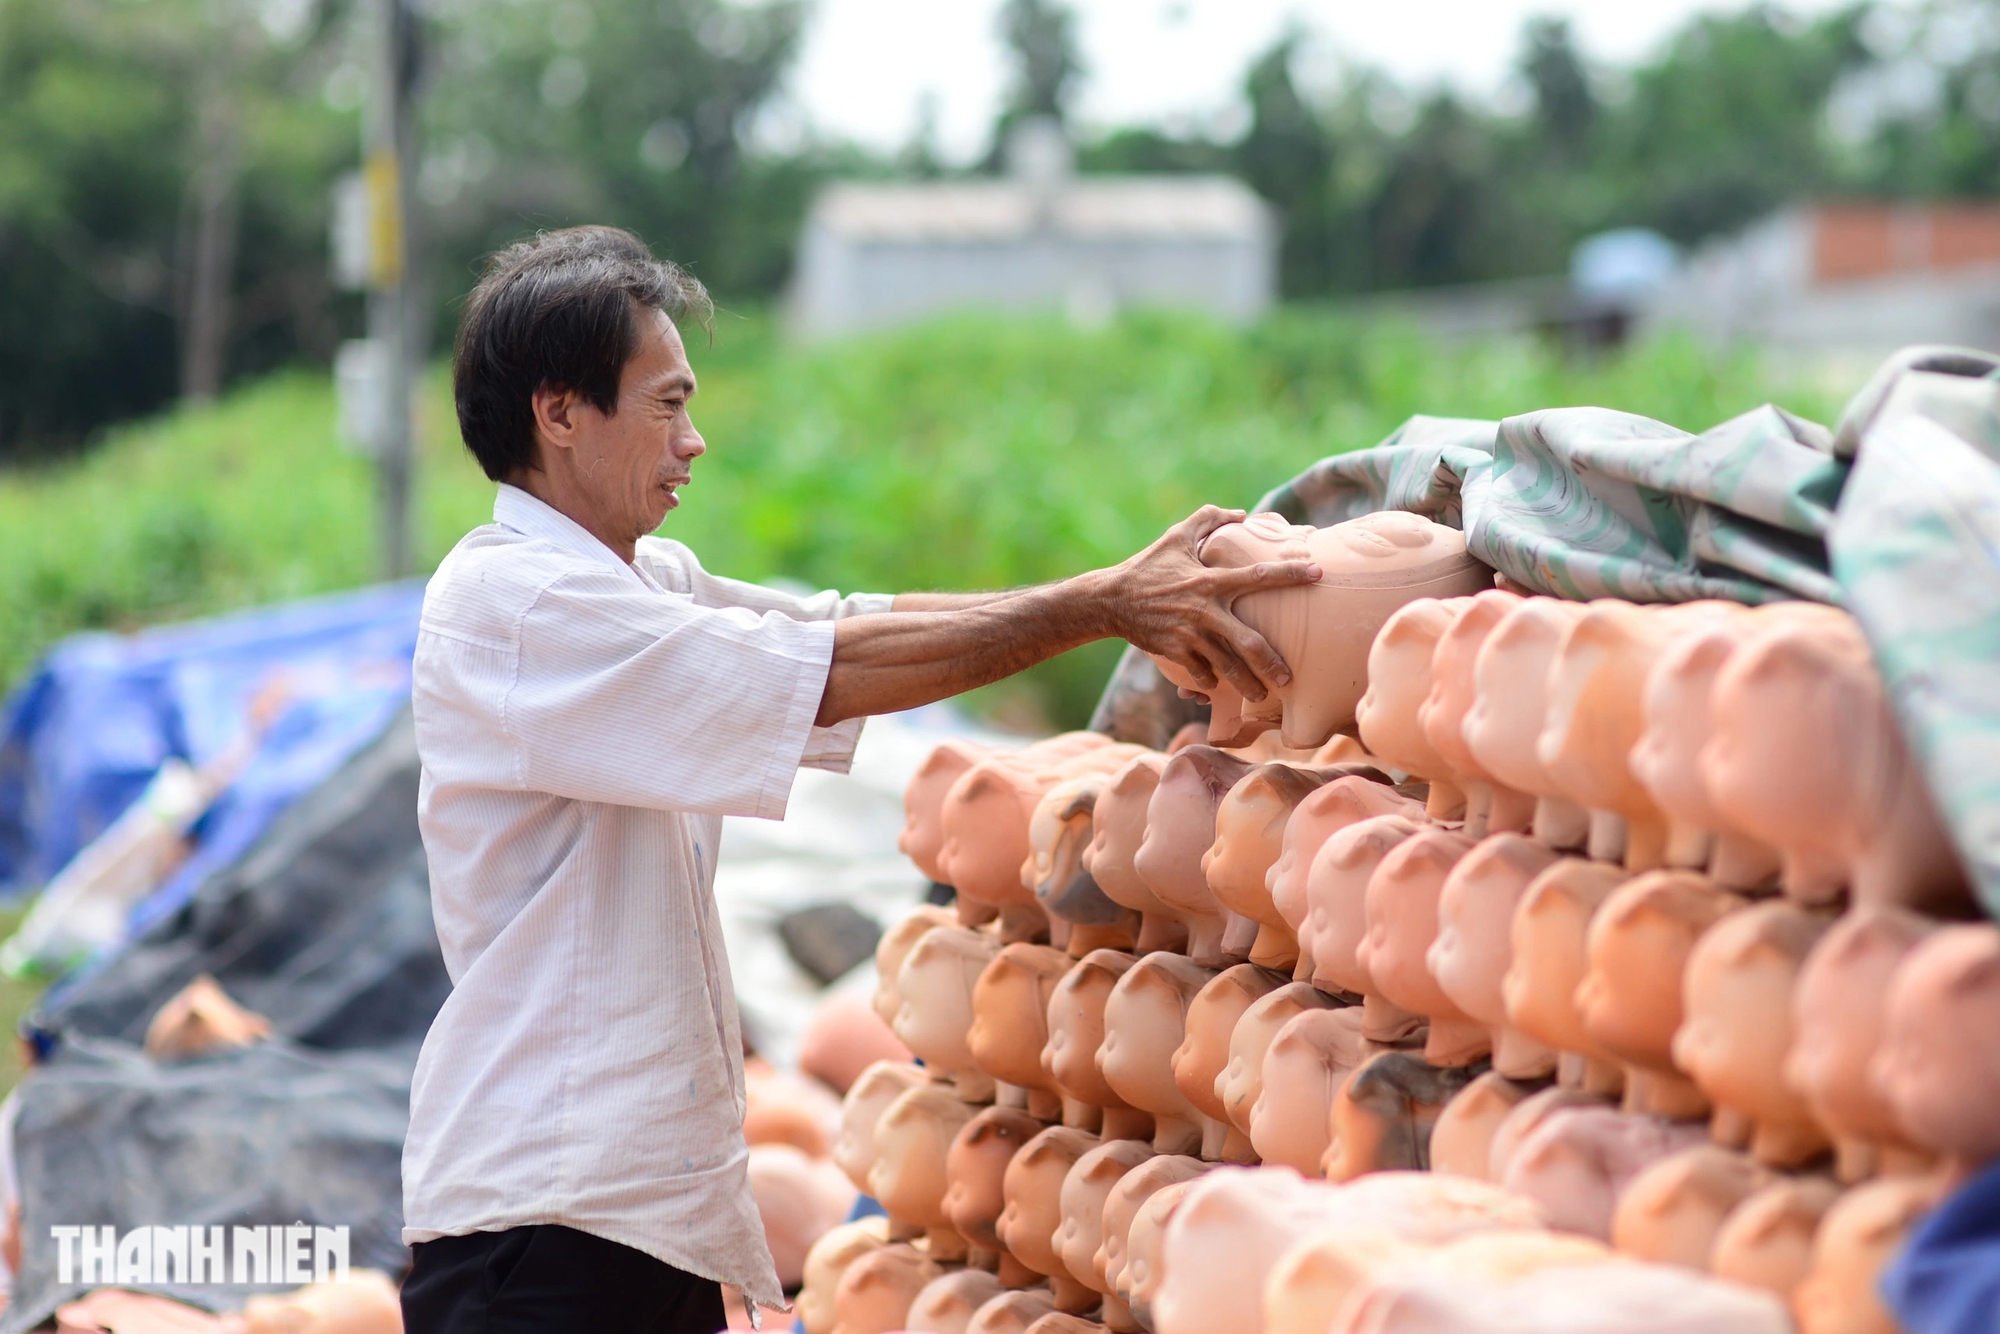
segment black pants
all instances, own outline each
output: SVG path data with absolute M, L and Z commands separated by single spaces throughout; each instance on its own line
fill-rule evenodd
M 692 1275 L 632 1248 L 560 1225 L 540 1225 L 440 1238 L 413 1246 L 413 1266 L 401 1289 L 405 1334 L 598 1334 L 601 1330 L 627 1334 L 718 1334 L 727 1323 L 719 1284 Z

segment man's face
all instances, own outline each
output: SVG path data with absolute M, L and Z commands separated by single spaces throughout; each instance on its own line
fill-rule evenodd
M 577 475 L 605 527 L 633 540 L 654 531 L 678 502 L 676 489 L 689 482 L 692 461 L 705 452 L 706 444 L 689 417 L 688 405 L 697 387 L 680 334 L 664 312 L 646 308 L 637 313 L 642 336 L 635 353 L 622 370 L 615 413 L 606 416 L 585 400 L 575 400 L 569 416 L 574 425 Z

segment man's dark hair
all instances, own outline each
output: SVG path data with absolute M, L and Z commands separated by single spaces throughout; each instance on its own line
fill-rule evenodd
M 616 227 L 586 226 L 545 233 L 496 253 L 464 305 L 454 351 L 454 395 L 462 440 L 491 480 L 501 481 L 537 464 L 532 395 L 545 386 L 574 391 L 607 415 L 615 412 L 621 373 L 640 343 L 639 308 L 660 309 L 678 324 L 691 317 L 706 328 L 713 307 L 703 285 L 676 265 L 656 259 L 637 236 Z

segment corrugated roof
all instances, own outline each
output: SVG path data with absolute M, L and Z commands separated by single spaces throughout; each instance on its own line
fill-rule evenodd
M 1084 239 L 1195 238 L 1238 238 L 1257 234 L 1268 225 L 1268 207 L 1241 182 L 1226 176 L 1091 176 L 1069 178 L 1046 191 L 1012 179 L 934 183 L 844 183 L 829 187 L 818 196 L 811 211 L 811 224 L 848 239 L 879 241 L 1000 241 L 1020 239 L 1040 231 Z

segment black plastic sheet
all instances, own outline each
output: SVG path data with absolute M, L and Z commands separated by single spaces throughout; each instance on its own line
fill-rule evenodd
M 350 1228 L 350 1263 L 398 1272 L 402 1269 L 400 1163 L 415 1054 L 449 987 L 430 911 L 428 880 L 417 822 L 418 763 L 407 711 L 381 737 L 278 819 L 246 857 L 202 883 L 186 905 L 95 971 L 59 989 L 29 1021 L 48 1058 L 19 1087 L 13 1146 L 23 1214 L 23 1266 L 0 1332 L 31 1328 L 85 1288 L 59 1285 L 51 1226 L 255 1226 L 299 1223 Z M 236 1001 L 272 1020 L 274 1041 L 164 1067 L 141 1051 L 145 1029 L 160 1006 L 203 972 L 214 976 Z M 257 1288 L 131 1285 L 223 1309 L 237 1306 Z

